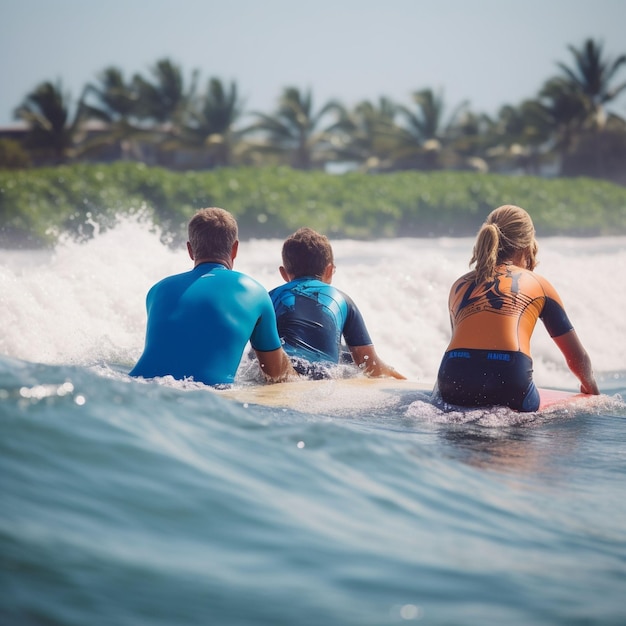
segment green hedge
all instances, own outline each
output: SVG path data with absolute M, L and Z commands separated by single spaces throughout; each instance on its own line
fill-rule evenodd
M 78 165 L 41 169 L 0 171 L 0 246 L 52 244 L 62 232 L 83 240 L 91 237 L 95 231 L 112 227 L 120 216 L 143 212 L 151 222 L 161 227 L 165 239 L 178 243 L 184 235 L 185 224 L 196 209 L 207 206 L 220 206 L 229 210 L 238 218 L 242 238 L 284 237 L 299 227 L 307 225 L 333 237 L 372 238 L 407 236 L 465 236 L 474 234 L 490 210 L 504 203 L 519 204 L 531 213 L 539 235 L 626 235 L 626 188 L 593 179 L 549 179 L 455 172 L 404 172 L 378 175 L 355 173 L 341 175 L 296 171 L 286 168 L 229 168 L 206 172 L 178 173 L 134 163 L 116 163 L 109 165 Z

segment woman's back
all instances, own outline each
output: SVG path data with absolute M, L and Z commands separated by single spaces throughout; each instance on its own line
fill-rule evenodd
M 546 279 L 534 273 L 538 248 L 532 219 L 525 210 L 514 205 L 503 205 L 490 213 L 477 235 L 470 264 L 475 266 L 474 270 L 458 279 L 451 288 L 449 302 L 452 337 L 439 369 L 437 385 L 443 402 L 465 406 L 501 405 L 524 411 L 535 411 L 539 405 L 539 395 L 532 378 L 533 365 L 530 353 L 530 342 L 538 317 L 542 319 L 548 332 L 563 353 L 571 370 L 580 379 L 583 393 L 599 393 L 588 356 L 569 321 L 557 292 Z
M 475 272 L 470 272 L 456 281 L 450 290 L 449 307 L 453 335 L 447 350 L 462 348 L 472 349 L 520 351 L 530 357 L 530 339 L 538 318 L 541 316 L 551 336 L 568 332 L 572 327 L 568 320 L 557 292 L 548 281 L 531 271 L 508 263 L 496 266 L 496 272 L 492 280 L 479 284 L 475 284 Z

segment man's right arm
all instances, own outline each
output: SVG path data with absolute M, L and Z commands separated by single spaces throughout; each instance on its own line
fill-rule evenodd
M 251 336 L 250 341 L 258 360 L 262 372 L 267 381 L 272 383 L 283 382 L 298 375 L 293 368 L 289 358 L 281 346 L 281 341 L 278 334 L 276 316 L 271 298 L 265 290 L 259 285 L 258 295 L 259 299 L 259 317 Z

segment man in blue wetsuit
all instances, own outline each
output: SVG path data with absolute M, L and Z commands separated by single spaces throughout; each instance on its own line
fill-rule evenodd
M 278 269 L 286 283 L 274 289 L 270 293 L 276 314 L 279 334 L 285 349 L 298 373 L 314 378 L 322 378 L 329 375 L 328 367 L 341 361 L 341 340 L 343 336 L 353 360 L 368 376 L 379 377 L 387 376 L 401 379 L 405 378 L 378 357 L 360 312 L 350 297 L 330 284 L 335 270 L 332 247 L 326 237 L 309 228 L 301 228 L 284 242 L 282 253 L 283 265 Z
M 269 382 L 283 381 L 295 373 L 283 349 L 277 332 L 275 313 L 267 291 L 256 281 L 244 274 L 232 270 L 238 247 L 238 230 L 236 221 L 230 213 L 220 208 L 207 208 L 197 212 L 189 222 L 187 247 L 190 257 L 194 262 L 194 270 L 165 278 L 151 288 L 146 299 L 148 319 L 144 352 L 129 375 L 150 378 L 170 375 L 176 379 L 190 379 L 210 385 L 228 384 L 233 382 L 245 347 L 249 340 L 255 351 L 264 376 Z

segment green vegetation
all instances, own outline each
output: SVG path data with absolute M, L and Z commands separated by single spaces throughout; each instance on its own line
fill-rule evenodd
M 4 167 L 8 169 L 18 169 L 30 166 L 30 160 L 26 151 L 19 142 L 8 139 L 4 139 L 0 138 L 0 167 Z
M 84 88 L 76 103 L 64 91 L 61 81 L 40 83 L 16 108 L 15 114 L 28 128 L 20 135 L 21 145 L 34 166 L 124 160 L 176 170 L 204 170 L 230 166 L 259 167 L 287 165 L 300 170 L 325 170 L 332 164 L 349 163 L 354 170 L 376 173 L 404 171 L 471 171 L 535 175 L 556 171 L 562 176 L 590 176 L 626 185 L 626 120 L 613 109 L 626 86 L 620 74 L 626 66 L 626 54 L 611 58 L 604 53 L 602 43 L 589 38 L 579 47 L 569 46 L 570 63 L 557 63 L 558 73 L 548 78 L 535 94 L 519 103 L 506 103 L 494 117 L 472 110 L 468 101 L 449 108 L 443 94 L 423 86 L 409 95 L 409 107 L 382 96 L 378 102 L 363 101 L 350 109 L 337 100 L 315 105 L 312 91 L 290 86 L 283 88 L 273 112 L 246 111 L 236 83 L 227 84 L 215 76 L 201 82 L 197 69 L 187 78 L 182 68 L 169 59 L 160 59 L 147 73 L 125 76 L 119 68 L 109 66 Z M 0 151 L 0 167 L 23 167 L 14 155 Z
M 626 235 L 626 188 L 592 179 L 548 179 L 462 172 L 400 172 L 374 175 L 353 172 L 342 175 L 332 175 L 317 171 L 305 172 L 285 167 L 271 168 L 225 168 L 204 172 L 179 173 L 135 163 L 118 163 L 108 165 L 76 165 L 27 170 L 0 170 L 0 244 L 4 246 L 32 246 L 52 244 L 60 234 L 67 234 L 80 240 L 87 239 L 96 231 L 112 227 L 121 215 L 140 215 L 161 229 L 164 240 L 179 245 L 188 219 L 197 208 L 217 205 L 230 210 L 239 220 L 241 238 L 283 237 L 305 224 L 333 237 L 374 238 L 405 236 L 473 236 L 488 212 L 501 204 L 512 203 L 526 208 L 532 215 L 539 235 Z

